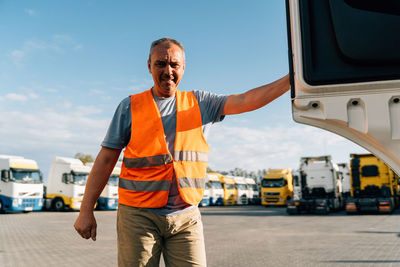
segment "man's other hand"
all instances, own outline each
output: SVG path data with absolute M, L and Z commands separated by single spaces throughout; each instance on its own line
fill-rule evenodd
M 74 227 L 75 229 L 81 237 L 87 239 L 91 238 L 94 241 L 96 241 L 96 237 L 97 225 L 95 217 L 93 212 L 86 212 L 84 213 L 80 212 L 78 217 L 75 222 Z

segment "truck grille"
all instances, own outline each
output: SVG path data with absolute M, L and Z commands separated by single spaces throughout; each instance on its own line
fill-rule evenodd
M 23 208 L 28 207 L 34 207 L 37 201 L 37 199 L 23 199 L 21 207 L 22 206 Z
M 264 192 L 264 196 L 279 196 L 280 192 Z
M 266 202 L 278 202 L 279 200 L 279 198 L 277 197 L 265 197 L 264 200 Z

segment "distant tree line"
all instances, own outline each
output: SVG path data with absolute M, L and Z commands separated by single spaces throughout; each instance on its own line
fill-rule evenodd
M 92 155 L 88 154 L 80 153 L 81 152 L 77 153 L 76 152 L 75 157 L 76 159 L 80 159 L 83 163 L 87 163 L 94 162 Z

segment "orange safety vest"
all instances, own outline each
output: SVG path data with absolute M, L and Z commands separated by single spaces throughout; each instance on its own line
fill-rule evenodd
M 124 152 L 124 157 L 119 182 L 119 203 L 135 207 L 157 208 L 165 206 L 168 200 L 169 190 L 174 171 L 175 172 L 179 193 L 185 202 L 192 205 L 196 205 L 201 201 L 204 191 L 206 171 L 209 147 L 203 135 L 200 109 L 197 100 L 192 92 L 186 92 L 176 91 L 176 107 L 177 111 L 176 126 L 175 149 L 173 157 L 167 147 L 161 117 L 156 103 L 150 90 L 147 91 L 131 96 L 131 116 L 132 120 L 131 139 Z

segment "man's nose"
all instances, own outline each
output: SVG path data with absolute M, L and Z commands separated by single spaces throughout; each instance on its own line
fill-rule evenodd
M 164 69 L 164 73 L 168 75 L 172 75 L 173 73 L 173 69 L 170 65 L 166 65 L 166 67 Z

